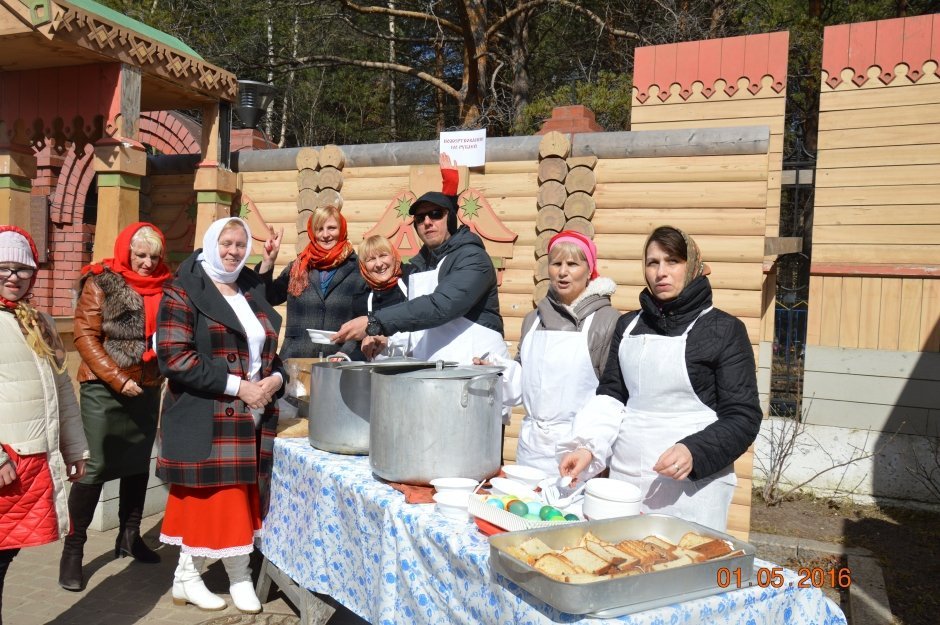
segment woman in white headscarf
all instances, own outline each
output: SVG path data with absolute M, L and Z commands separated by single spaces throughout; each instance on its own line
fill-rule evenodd
M 171 485 L 160 537 L 161 542 L 180 546 L 181 553 L 173 584 L 173 601 L 177 604 L 191 603 L 204 610 L 224 610 L 226 602 L 206 588 L 199 573 L 206 557 L 221 558 L 229 577 L 231 597 L 237 609 L 254 614 L 262 609 L 251 582 L 249 556 L 265 510 L 277 420 L 276 400 L 281 394 L 286 375 L 276 352 L 281 318 L 265 300 L 263 282 L 253 270 L 244 267 L 252 242 L 247 224 L 239 218 L 226 218 L 212 223 L 203 238 L 203 249 L 196 251 L 181 265 L 173 281 L 166 287 L 158 317 L 157 352 L 160 369 L 168 382 L 161 418 L 161 447 L 156 474 Z

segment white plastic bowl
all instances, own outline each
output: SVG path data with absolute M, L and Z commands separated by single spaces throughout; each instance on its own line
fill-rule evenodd
M 449 492 L 459 492 L 468 494 L 473 492 L 478 484 L 476 480 L 470 478 L 454 477 L 443 477 L 431 480 L 430 483 L 438 493 Z
M 533 490 L 523 483 L 507 478 L 495 477 L 490 480 L 492 493 L 500 496 L 509 495 L 525 500 L 539 500 L 538 496 Z
M 639 488 L 624 481 L 607 478 L 593 478 L 586 483 L 583 505 L 583 515 L 590 520 L 594 520 L 639 515 L 641 506 L 642 496 Z
M 469 522 L 470 518 L 468 510 L 470 492 L 465 492 L 451 491 L 449 492 L 438 492 L 433 495 L 437 512 L 446 517 L 458 521 Z
M 502 468 L 503 473 L 509 478 L 523 484 L 533 489 L 537 487 L 539 483 L 548 477 L 545 473 L 533 467 L 521 465 L 504 465 Z
M 336 333 L 335 331 L 331 331 L 314 329 L 307 329 L 308 336 L 313 343 L 318 344 L 332 344 L 330 337 Z

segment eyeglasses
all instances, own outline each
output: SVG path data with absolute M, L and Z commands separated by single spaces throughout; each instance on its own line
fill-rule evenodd
M 32 278 L 37 271 L 33 268 L 26 267 L 17 269 L 8 267 L 0 267 L 0 279 L 6 279 L 10 277 L 14 274 L 20 279 L 24 280 Z
M 426 217 L 430 217 L 431 220 L 436 221 L 442 219 L 446 214 L 446 210 L 442 208 L 436 208 L 432 210 L 425 213 L 417 214 L 414 215 L 414 221 L 416 224 L 420 224 L 424 222 Z

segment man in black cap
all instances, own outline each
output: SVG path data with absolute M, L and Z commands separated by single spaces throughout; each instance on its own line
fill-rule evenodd
M 422 360 L 445 360 L 470 365 L 474 358 L 489 354 L 488 359 L 497 361 L 509 357 L 503 337 L 503 322 L 499 312 L 496 271 L 480 237 L 458 222 L 456 197 L 437 192 L 429 192 L 422 195 L 410 208 L 416 232 L 424 245 L 409 262 L 414 268 L 408 279 L 409 300 L 349 321 L 332 337 L 335 342 L 393 335 L 397 332 L 411 332 L 411 355 Z M 364 353 L 382 351 L 380 337 L 376 343 L 367 339 L 363 346 Z

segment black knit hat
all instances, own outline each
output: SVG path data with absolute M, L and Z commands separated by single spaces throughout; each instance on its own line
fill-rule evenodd
M 450 234 L 454 234 L 458 228 L 457 217 L 457 202 L 455 196 L 450 196 L 440 192 L 427 192 L 418 198 L 418 200 L 410 206 L 409 214 L 414 215 L 417 209 L 424 204 L 428 204 L 448 210 L 447 219 L 447 227 Z

